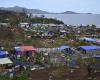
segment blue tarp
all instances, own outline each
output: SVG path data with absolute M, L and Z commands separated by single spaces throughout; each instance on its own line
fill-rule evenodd
M 58 48 L 60 49 L 58 50 L 63 51 L 67 53 L 72 54 L 72 51 L 70 46 L 62 45 L 62 46 Z
M 79 48 L 80 48 L 87 51 L 88 50 L 100 49 L 100 46 L 90 45 L 92 46 L 79 46 Z
M 0 58 L 5 58 L 7 55 L 5 51 L 0 51 Z
M 15 47 L 15 50 L 17 55 L 20 54 L 21 50 L 21 48 L 19 47 Z
M 70 46 L 63 45 L 60 47 L 59 48 L 61 51 L 65 49 L 70 49 Z
M 22 51 L 21 50 L 21 48 L 19 47 L 15 47 L 15 51 L 18 52 Z

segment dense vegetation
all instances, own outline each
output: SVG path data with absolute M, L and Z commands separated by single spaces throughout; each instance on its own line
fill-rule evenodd
M 27 21 L 27 15 L 24 13 L 14 12 L 12 11 L 0 10 L 0 22 L 5 22 L 6 23 L 7 22 L 11 24 L 11 25 L 15 25 L 19 23 L 20 22 Z
M 36 23 L 43 23 L 47 24 L 51 23 L 56 24 L 64 24 L 62 21 L 50 18 L 33 18 L 32 17 L 31 22 Z
M 39 18 L 32 18 L 25 13 L 25 11 L 21 12 L 23 13 L 19 12 L 21 13 L 17 12 L 9 11 L 4 10 L 0 10 L 0 22 L 3 22 L 8 23 L 6 22 L 10 23 L 13 27 L 14 26 L 21 22 L 27 22 L 40 23 L 44 23 L 49 24 L 47 23 L 61 24 L 65 24 L 61 21 L 56 19 L 48 18 L 41 17 Z

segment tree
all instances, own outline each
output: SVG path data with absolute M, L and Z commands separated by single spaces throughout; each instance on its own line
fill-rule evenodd
M 96 25 L 92 24 L 91 29 L 95 29 L 96 27 Z

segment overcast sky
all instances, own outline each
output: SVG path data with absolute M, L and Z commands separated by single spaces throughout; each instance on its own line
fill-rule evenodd
M 100 15 L 100 0 L 0 0 L 0 7 L 8 7 L 17 6 L 29 8 L 34 9 L 40 9 L 46 11 L 53 12 L 57 12 L 72 11 L 84 13 L 88 13 L 86 12 L 93 13 L 99 13 Z

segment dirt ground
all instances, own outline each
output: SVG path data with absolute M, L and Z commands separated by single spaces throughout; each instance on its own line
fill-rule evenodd
M 49 74 L 50 70 L 34 70 L 36 71 L 32 71 L 31 76 L 29 80 L 49 80 Z
M 29 80 L 49 80 L 49 77 L 50 77 L 50 73 L 52 73 L 55 72 L 52 80 L 93 80 L 93 79 L 88 79 L 90 77 L 87 75 L 87 71 L 83 69 L 77 69 L 77 70 L 75 70 L 72 74 L 71 72 L 65 70 L 61 70 L 61 69 L 57 72 L 57 69 L 45 69 L 45 70 L 35 70 L 35 71 L 32 71 L 31 75 Z M 94 74 L 92 74 L 92 77 L 94 77 L 94 80 L 100 80 L 100 73 L 94 73 Z M 56 71 L 55 71 L 56 70 Z M 56 72 L 57 72 L 57 73 Z

